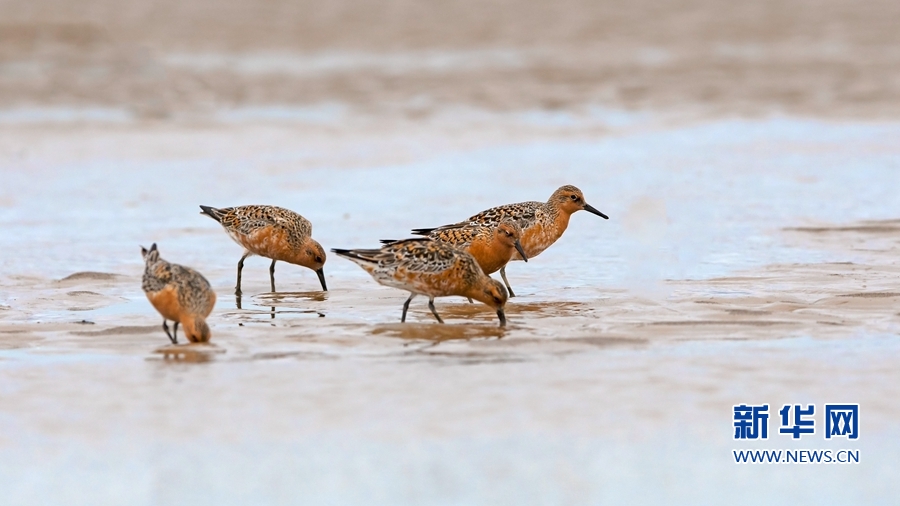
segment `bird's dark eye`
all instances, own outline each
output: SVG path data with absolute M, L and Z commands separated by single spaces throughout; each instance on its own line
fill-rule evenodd
M 498 297 L 494 296 L 493 299 L 495 303 L 500 304 L 501 302 L 501 301 Z
M 573 194 L 570 198 L 574 201 L 578 201 L 579 199 L 579 197 L 578 196 Z
M 322 263 L 323 260 L 322 259 L 320 256 L 316 256 L 315 259 L 316 262 L 318 263 Z

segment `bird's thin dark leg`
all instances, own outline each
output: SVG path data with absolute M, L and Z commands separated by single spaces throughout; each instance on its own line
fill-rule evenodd
M 173 333 L 173 337 L 176 343 L 177 343 L 177 331 L 179 323 L 178 321 L 175 321 L 174 326 Z
M 403 306 L 402 316 L 401 319 L 401 323 L 405 322 L 406 317 L 409 305 L 411 301 L 411 300 L 417 295 L 412 293 L 409 297 L 405 302 Z
M 430 309 L 435 317 L 438 321 L 438 322 L 443 324 L 444 322 L 443 321 L 437 312 L 434 305 L 434 299 L 430 297 L 428 305 Z
M 273 260 L 270 266 L 269 273 L 270 271 L 270 274 L 271 292 L 275 293 L 275 285 L 274 276 L 276 260 Z
M 473 303 L 473 302 L 472 298 L 468 297 L 467 298 L 467 299 L 469 303 Z
M 507 279 L 505 271 L 505 265 L 504 267 L 500 269 L 500 273 L 506 287 L 509 293 L 509 297 L 515 297 L 515 295 Z
M 239 296 L 242 294 L 241 287 L 241 275 L 244 263 L 244 260 L 248 257 L 250 253 L 248 252 L 243 255 L 239 261 L 237 267 L 237 282 L 235 290 L 235 295 Z
M 172 335 L 169 330 L 169 328 L 165 319 L 164 318 L 163 324 L 163 328 L 169 338 L 173 344 L 177 344 L 177 338 Z M 177 321 L 176 324 L 177 326 Z

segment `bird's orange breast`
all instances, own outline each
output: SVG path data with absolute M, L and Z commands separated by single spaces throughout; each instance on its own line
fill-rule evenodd
M 529 259 L 538 255 L 549 247 L 554 243 L 562 236 L 566 229 L 569 221 L 569 215 L 561 211 L 554 221 L 547 223 L 542 220 L 540 220 L 524 230 L 520 242 L 525 252 Z M 518 253 L 514 253 L 513 258 L 519 258 Z
M 157 292 L 150 292 L 146 294 L 148 299 L 154 307 L 165 319 L 173 321 L 180 322 L 184 314 L 184 308 L 179 304 L 177 289 L 170 285 Z
M 498 270 L 507 264 L 511 257 L 512 251 L 504 245 L 493 241 L 476 241 L 471 244 L 467 250 L 475 259 L 485 274 L 490 274 Z
M 257 255 L 276 260 L 289 262 L 293 263 L 295 252 L 290 246 L 288 239 L 288 235 L 286 231 L 272 226 L 268 226 L 241 237 L 240 243 L 248 250 Z

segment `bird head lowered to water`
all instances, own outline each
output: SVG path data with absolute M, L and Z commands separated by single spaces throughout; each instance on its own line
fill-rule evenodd
M 325 280 L 323 267 L 326 260 L 326 254 L 324 249 L 321 244 L 309 237 L 304 245 L 304 251 L 300 265 L 307 267 L 315 271 L 318 277 L 324 291 L 327 291 L 326 281 Z
M 506 326 L 506 318 L 504 309 L 508 298 L 508 294 L 506 289 L 502 283 L 485 275 L 479 284 L 473 286 L 466 295 L 487 305 L 495 310 L 500 321 L 500 327 Z

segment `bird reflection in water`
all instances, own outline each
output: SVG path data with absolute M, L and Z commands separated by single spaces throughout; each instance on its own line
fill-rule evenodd
M 217 355 L 226 352 L 222 349 L 213 345 L 197 344 L 193 343 L 179 346 L 173 345 L 165 346 L 155 350 L 155 353 L 162 355 L 163 362 L 170 363 L 205 363 L 213 361 Z
M 321 317 L 325 316 L 323 313 L 303 307 L 302 303 L 313 301 L 320 302 L 327 300 L 327 292 L 309 291 L 311 292 L 270 292 L 257 295 L 255 303 L 251 301 L 251 306 L 261 307 L 268 307 L 271 319 L 275 319 L 277 313 L 314 313 Z M 236 308 L 243 311 L 242 295 L 236 295 L 235 300 Z M 283 307 L 281 311 L 277 310 L 278 307 Z

